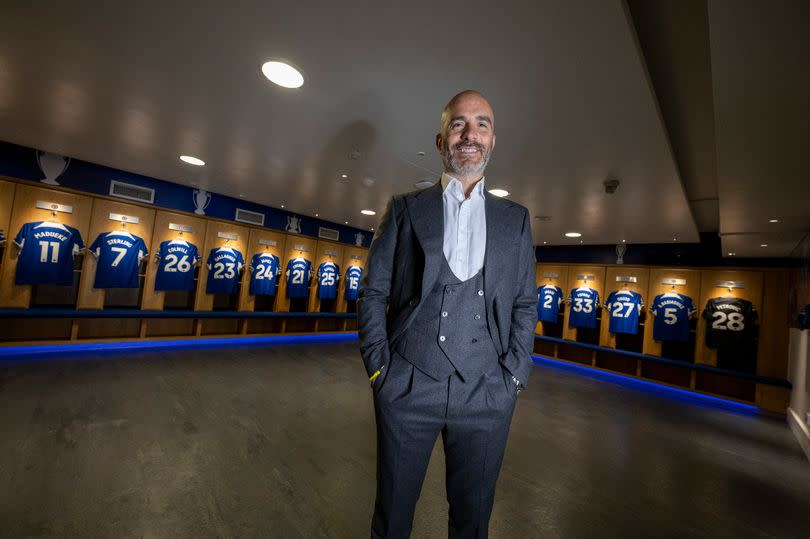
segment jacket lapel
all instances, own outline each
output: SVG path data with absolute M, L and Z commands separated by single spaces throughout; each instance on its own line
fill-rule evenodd
M 443 246 L 444 220 L 441 182 L 437 181 L 433 186 L 421 192 L 416 196 L 407 200 L 413 228 L 419 242 L 424 252 L 425 260 L 422 283 L 422 295 L 431 289 L 438 274 L 443 253 Z
M 485 191 L 486 240 L 483 278 L 484 276 L 484 289 L 486 296 L 490 301 L 494 297 L 503 280 L 497 277 L 506 274 L 502 269 L 507 262 L 504 246 L 512 245 L 515 239 L 508 236 L 507 223 L 501 203 L 502 201 L 489 193 Z

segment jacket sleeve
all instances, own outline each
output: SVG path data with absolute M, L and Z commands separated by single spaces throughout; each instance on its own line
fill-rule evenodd
M 534 333 L 537 321 L 537 295 L 535 279 L 535 257 L 528 211 L 524 209 L 523 223 L 519 245 L 517 282 L 515 284 L 515 296 L 512 309 L 508 350 L 501 361 L 510 373 L 525 387 L 530 373 L 533 362 L 531 357 L 534 347 Z
M 387 331 L 387 309 L 390 292 L 398 232 L 397 227 L 396 198 L 391 198 L 383 215 L 370 245 L 366 267 L 362 278 L 357 301 L 357 315 L 360 349 L 367 373 L 370 376 L 389 361 L 389 347 Z

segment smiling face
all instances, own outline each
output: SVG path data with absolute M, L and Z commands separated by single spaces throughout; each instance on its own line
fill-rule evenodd
M 495 145 L 494 114 L 490 105 L 482 95 L 474 91 L 465 91 L 454 97 L 442 113 L 441 132 L 436 135 L 436 145 L 442 157 L 445 171 L 461 180 L 478 180 L 483 174 Z

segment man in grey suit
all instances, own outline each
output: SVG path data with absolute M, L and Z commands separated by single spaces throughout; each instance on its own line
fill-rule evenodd
M 372 385 L 377 428 L 377 490 L 371 537 L 397 538 L 410 536 L 414 512 L 435 440 L 441 432 L 446 458 L 446 478 L 450 537 L 486 537 L 498 477 L 517 395 L 526 383 L 530 372 L 536 316 L 535 258 L 528 211 L 524 206 L 491 195 L 484 189 L 484 171 L 496 142 L 493 109 L 479 92 L 467 90 L 453 97 L 443 111 L 436 143 L 446 170 L 437 184 L 425 190 L 396 196 L 390 200 L 372 241 L 357 305 L 361 354 Z

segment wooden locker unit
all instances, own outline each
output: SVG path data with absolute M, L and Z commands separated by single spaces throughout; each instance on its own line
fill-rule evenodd
M 0 279 L 0 307 L 13 308 L 29 308 L 31 300 L 31 285 L 14 285 L 18 252 L 12 243 L 15 236 L 24 223 L 53 219 L 77 229 L 86 245 L 91 242 L 89 232 L 93 201 L 92 197 L 22 183 L 18 183 L 14 189 L 13 204 L 7 232 L 8 244 L 4 251 Z M 36 208 L 37 201 L 41 201 L 72 206 L 73 213 L 58 212 L 55 218 L 50 211 Z
M 284 256 L 281 258 L 282 278 L 277 291 L 278 297 L 276 303 L 276 311 L 289 311 L 290 302 L 286 295 L 287 283 L 286 269 L 288 261 L 298 256 L 301 256 L 309 260 L 312 264 L 313 275 L 311 283 L 315 283 L 314 274 L 317 269 L 315 262 L 317 243 L 317 239 L 287 233 L 285 243 L 285 249 Z M 313 289 L 310 285 L 310 300 L 313 293 Z
M 202 251 L 206 236 L 207 220 L 182 213 L 159 210 L 156 213 L 149 257 L 149 262 L 147 266 L 141 305 L 142 310 L 163 310 L 166 291 L 154 291 L 155 280 L 158 264 L 155 257 L 162 242 L 180 239 L 197 246 L 201 259 L 200 268 L 205 262 Z M 190 227 L 192 231 L 180 232 L 169 228 L 170 223 Z M 202 274 L 202 268 L 198 272 Z
M 211 311 L 213 307 L 213 294 L 206 294 L 206 286 L 209 269 L 206 263 L 212 249 L 226 246 L 239 251 L 245 259 L 249 237 L 249 231 L 247 227 L 219 220 L 210 220 L 206 228 L 205 241 L 200 252 L 201 258 L 201 266 L 198 275 L 198 283 L 196 290 L 194 310 L 203 311 Z M 236 235 L 236 239 L 229 239 L 218 236 L 220 233 Z M 245 268 L 240 277 L 241 288 L 245 287 Z
M 12 232 L 9 227 L 11 220 L 16 183 L 7 181 L 0 180 L 0 230 L 6 235 L 8 243 L 11 243 L 17 231 Z
M 600 309 L 601 315 L 599 345 L 608 348 L 617 348 L 617 340 L 622 339 L 630 340 L 634 338 L 632 335 L 623 335 L 619 336 L 609 331 L 611 312 L 605 307 L 609 295 L 615 291 L 626 289 L 639 293 L 646 308 L 649 285 L 649 271 L 648 267 L 617 265 L 611 265 L 606 268 L 604 295 L 600 292 Z M 641 361 L 622 355 L 599 351 L 596 355 L 595 365 L 602 368 L 606 368 L 628 374 L 638 375 L 641 371 Z M 643 334 L 635 336 L 634 344 L 639 344 L 638 349 L 632 351 L 642 352 Z M 636 277 L 637 283 L 628 283 L 617 281 L 617 277 Z M 643 333 L 646 324 L 638 326 L 638 331 Z M 639 315 L 639 324 L 643 316 Z
M 647 308 L 647 316 L 644 335 L 644 353 L 649 355 L 662 356 L 662 342 L 653 339 L 653 327 L 655 318 L 650 311 L 654 298 L 658 295 L 673 291 L 691 298 L 693 303 L 698 311 L 694 317 L 700 317 L 699 309 L 701 276 L 700 270 L 679 268 L 652 268 L 650 274 L 649 299 L 645 298 L 645 304 Z M 694 388 L 694 372 L 672 366 L 647 362 L 642 365 L 641 376 L 650 379 L 675 385 Z M 663 284 L 664 279 L 682 279 L 686 281 L 685 285 Z M 696 333 L 691 333 L 692 342 L 696 342 Z M 690 356 L 690 361 L 694 361 L 694 352 Z M 692 348 L 691 344 L 686 344 L 688 349 Z
M 757 323 L 761 324 L 763 316 L 762 308 L 763 286 L 763 273 L 759 271 L 717 270 L 702 270 L 701 275 L 700 299 L 697 305 L 699 319 L 697 327 L 697 338 L 695 362 L 717 366 L 717 350 L 705 346 L 706 328 L 706 321 L 702 318 L 702 314 L 709 300 L 716 297 L 734 297 L 748 300 L 753 304 L 758 313 L 758 319 Z M 745 288 L 735 288 L 730 291 L 726 288 L 716 286 L 716 281 L 741 281 L 745 283 Z
M 338 299 L 336 307 L 336 312 L 343 313 L 347 312 L 347 303 L 345 299 L 346 281 L 346 270 L 353 265 L 360 267 L 365 272 L 368 249 L 355 246 L 343 246 L 344 254 L 341 264 L 341 280 L 338 292 Z
M 96 198 L 93 202 L 92 215 L 88 237 L 86 243 L 88 249 L 99 234 L 122 229 L 143 239 L 149 254 L 147 258 L 147 267 L 151 262 L 152 248 L 151 243 L 155 214 L 155 210 L 147 207 L 104 199 Z M 103 309 L 105 300 L 105 290 L 93 288 L 97 262 L 96 257 L 88 253 L 84 260 L 77 304 L 78 309 Z M 139 219 L 138 223 L 126 223 L 123 227 L 121 222 L 109 219 L 111 213 L 133 216 Z
M 330 241 L 322 240 L 318 240 L 316 248 L 316 253 L 313 262 L 313 281 L 308 306 L 308 312 L 320 312 L 321 302 L 318 296 L 319 292 L 319 284 L 317 278 L 317 271 L 320 264 L 327 261 L 331 261 L 339 266 L 340 276 L 341 281 L 345 272 L 345 268 L 342 264 L 344 255 L 344 249 L 341 244 Z M 337 299 L 334 305 L 337 306 Z M 336 284 L 340 285 L 340 280 Z M 334 253 L 330 255 L 327 253 Z
M 556 286 L 562 288 L 562 298 L 564 302 L 570 290 L 566 290 L 569 279 L 569 267 L 565 265 L 538 263 L 536 266 L 536 280 L 535 278 L 536 288 L 547 285 Z M 548 331 L 544 327 L 544 323 L 538 320 L 535 330 L 535 333 L 542 335 L 549 335 Z M 564 311 L 568 311 L 568 306 L 561 306 Z M 561 325 L 566 321 L 563 319 L 559 319 Z M 546 276 L 555 274 L 559 277 Z M 558 335 L 556 333 L 552 336 Z
M 609 332 L 610 312 L 604 307 L 610 294 L 614 291 L 628 289 L 641 294 L 645 312 L 649 304 L 649 268 L 637 266 L 611 265 L 606 268 L 604 295 L 600 292 L 600 298 L 602 313 L 600 340 L 600 346 L 616 348 L 616 335 Z M 636 283 L 630 283 L 620 282 L 615 279 L 621 276 L 629 276 L 638 278 Z M 639 332 L 645 331 L 647 324 L 638 327 Z M 646 317 L 647 322 L 650 317 Z
M 790 277 L 788 269 L 764 270 L 763 295 L 761 308 L 758 308 L 760 329 L 758 347 L 757 375 L 784 379 L 788 378 L 788 368 L 790 329 Z M 786 411 L 790 400 L 790 389 L 757 384 L 756 403 L 764 408 Z
M 599 295 L 600 304 L 605 300 L 604 294 L 605 274 L 606 270 L 605 266 L 585 265 L 573 264 L 568 266 L 568 277 L 567 286 L 563 287 L 564 298 L 568 298 L 572 289 L 577 288 L 584 285 L 586 281 L 577 279 L 580 275 L 593 275 L 593 280 L 587 280 L 587 285 L 597 291 Z M 563 336 L 564 339 L 575 341 L 577 336 L 576 334 L 577 328 L 569 328 L 569 321 L 571 309 L 570 305 L 566 304 L 564 321 Z
M 239 306 L 239 311 L 255 311 L 256 297 L 249 293 L 250 273 L 249 265 L 254 255 L 265 252 L 276 255 L 279 259 L 279 264 L 281 268 L 282 274 L 278 275 L 278 284 L 280 284 L 284 269 L 283 257 L 285 249 L 286 234 L 262 228 L 251 228 L 250 230 L 247 251 L 245 255 L 246 266 L 245 273 L 244 284 L 241 289 L 240 295 Z M 275 242 L 275 245 L 266 245 L 273 242 Z M 278 286 L 275 293 L 279 292 Z

